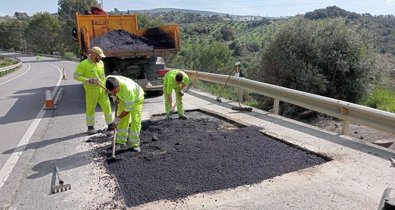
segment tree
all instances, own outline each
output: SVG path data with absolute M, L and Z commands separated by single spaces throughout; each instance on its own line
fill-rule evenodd
M 374 47 L 371 34 L 363 30 L 357 30 L 346 25 L 345 19 L 313 21 L 301 18 L 297 18 L 289 21 L 279 27 L 272 39 L 263 44 L 264 48 L 262 53 L 260 77 L 263 81 L 282 86 L 352 102 L 356 102 L 367 93 L 378 80 L 380 71 L 377 65 L 377 54 Z
M 15 18 L 19 20 L 28 20 L 30 18 L 27 13 L 23 12 L 15 12 L 14 15 Z
M 185 44 L 178 54 L 173 60 L 169 60 L 168 65 L 171 66 L 176 66 L 181 68 L 192 69 L 202 71 L 229 74 L 229 68 L 232 64 L 231 50 L 227 46 L 225 43 L 215 42 L 210 42 L 205 40 L 201 40 L 194 43 L 189 43 Z
M 59 8 L 58 9 L 59 20 L 60 20 L 63 32 L 64 32 L 61 37 L 63 44 L 64 42 L 64 47 L 63 51 L 72 51 L 77 54 L 78 50 L 78 46 L 76 42 L 72 39 L 72 28 L 77 26 L 76 21 L 76 12 L 82 13 L 86 10 L 90 11 L 92 6 L 98 6 L 97 0 L 83 0 L 85 1 L 77 0 L 59 0 L 58 3 Z
M 47 12 L 43 13 L 37 13 L 33 15 L 25 30 L 25 35 L 31 49 L 35 52 L 51 54 L 54 51 L 58 51 L 60 47 L 61 43 L 59 42 L 60 38 L 61 28 L 60 23 L 57 17 L 51 15 Z
M 164 23 L 164 22 L 158 19 L 156 19 L 152 18 L 149 14 L 143 13 L 139 14 L 137 14 L 138 23 L 138 27 L 141 28 L 146 28 L 159 27 L 165 24 Z
M 26 45 L 25 39 L 23 35 L 23 32 L 26 25 L 26 22 L 15 19 L 11 19 L 3 22 L 0 22 L 0 48 L 8 49 L 21 50 L 25 50 L 25 43 Z
M 61 21 L 64 24 L 73 26 L 76 25 L 76 12 L 82 13 L 86 10 L 90 11 L 91 7 L 94 6 L 98 6 L 98 4 L 96 0 L 83 0 L 85 1 L 77 0 L 59 0 L 58 3 L 59 8 L 58 9 L 58 14 Z
M 222 33 L 222 39 L 226 41 L 229 41 L 234 39 L 234 31 L 233 33 L 232 29 L 229 28 L 224 26 L 224 28 L 223 26 L 220 30 L 221 35 Z

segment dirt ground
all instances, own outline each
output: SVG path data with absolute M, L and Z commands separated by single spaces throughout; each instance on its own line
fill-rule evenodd
M 371 128 L 364 126 L 352 124 L 350 126 L 349 135 L 361 141 L 370 142 L 368 143 L 373 143 L 377 141 L 386 142 L 394 142 L 395 140 L 395 135 L 381 131 Z M 315 122 L 311 123 L 313 125 L 326 130 L 338 133 L 341 133 L 342 129 L 342 122 L 339 120 L 330 117 L 320 116 Z M 395 150 L 395 143 L 394 143 L 389 147 L 387 148 L 394 150 Z
M 188 112 L 189 120 L 174 119 L 170 121 L 165 120 L 163 116 L 159 116 L 144 122 L 141 134 L 141 153 L 136 153 L 126 150 L 117 151 L 117 157 L 122 160 L 112 163 L 103 162 L 108 172 L 114 176 L 119 183 L 120 191 L 124 198 L 126 206 L 130 207 L 162 199 L 181 201 L 186 197 L 197 193 L 227 189 L 245 185 L 252 185 L 282 174 L 314 166 L 326 162 L 323 158 L 302 150 L 293 147 L 263 135 L 258 127 L 241 127 L 198 111 Z M 112 137 L 101 136 L 90 139 L 92 143 L 101 143 L 108 141 Z M 97 153 L 103 155 L 103 160 L 110 153 L 100 146 Z

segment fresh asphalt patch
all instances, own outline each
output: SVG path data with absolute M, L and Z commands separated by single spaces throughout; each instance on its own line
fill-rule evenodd
M 110 174 L 114 175 L 118 182 L 121 192 L 128 207 L 135 206 L 150 202 L 164 199 L 177 201 L 194 194 L 198 193 L 235 188 L 239 186 L 255 184 L 282 174 L 310 167 L 327 162 L 325 159 L 309 152 L 294 147 L 266 136 L 259 132 L 263 128 L 253 127 L 239 127 L 213 116 L 197 111 L 187 113 L 190 119 L 182 120 L 176 118 L 170 121 L 166 121 L 162 115 L 143 122 L 143 127 L 141 133 L 141 153 L 126 151 L 118 152 L 117 157 L 123 159 L 117 162 L 104 164 Z M 103 135 L 101 136 L 108 141 L 111 137 Z M 109 155 L 105 152 L 99 152 L 102 156 Z

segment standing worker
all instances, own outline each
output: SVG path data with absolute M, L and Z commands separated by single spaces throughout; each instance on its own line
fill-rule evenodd
M 95 121 L 95 112 L 97 103 L 99 103 L 104 113 L 105 119 L 108 126 L 107 130 L 113 130 L 114 128 L 110 101 L 106 91 L 98 85 L 99 83 L 103 84 L 105 80 L 104 65 L 101 59 L 106 57 L 105 56 L 102 49 L 98 47 L 93 47 L 90 51 L 88 58 L 82 61 L 77 67 L 74 73 L 74 79 L 82 82 L 85 90 L 86 104 L 86 124 L 88 127 L 87 133 L 90 135 L 97 132 L 94 127 Z
M 114 122 L 114 124 L 117 128 L 117 134 L 116 143 L 121 146 L 125 146 L 127 142 L 129 142 L 127 146 L 131 149 L 136 152 L 140 152 L 140 136 L 142 116 L 142 112 L 144 100 L 144 91 L 137 83 L 130 79 L 122 76 L 115 76 L 112 75 L 108 76 L 105 84 L 107 89 L 110 91 L 111 96 L 116 104 L 118 103 L 118 108 Z
M 171 120 L 172 109 L 173 105 L 172 94 L 172 90 L 174 89 L 176 96 L 176 101 L 174 105 L 174 106 L 177 105 L 177 111 L 180 119 L 186 120 L 187 118 L 184 113 L 184 110 L 182 98 L 184 94 L 183 90 L 186 86 L 190 84 L 190 80 L 187 74 L 184 72 L 180 70 L 171 70 L 166 73 L 164 77 L 163 89 L 165 101 L 165 103 L 166 119 Z

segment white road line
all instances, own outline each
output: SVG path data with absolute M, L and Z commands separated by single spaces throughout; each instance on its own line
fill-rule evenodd
M 52 98 L 54 98 L 56 93 L 57 93 L 58 90 L 61 82 L 62 80 L 63 74 L 62 70 L 56 65 L 52 64 L 51 65 L 57 68 L 60 73 L 60 77 L 58 81 L 54 90 L 53 89 L 51 96 L 52 94 Z
M 13 78 L 2 83 L 0 83 L 0 85 L 6 84 L 7 83 L 23 75 L 29 71 L 30 71 L 30 64 L 26 64 L 28 65 L 28 70 L 21 74 Z
M 1 170 L 0 171 L 0 189 L 1 189 L 7 180 L 12 171 L 23 152 L 26 146 L 29 142 L 31 138 L 39 124 L 46 111 L 45 109 L 44 111 L 45 106 L 46 105 L 44 105 L 33 121 L 11 155 L 3 166 Z M 61 73 L 53 93 L 54 96 L 56 94 L 55 90 L 57 91 L 61 82 L 63 76 L 61 71 L 59 67 L 55 65 L 54 65 L 59 71 Z M 30 69 L 30 64 L 29 66 L 29 71 Z

